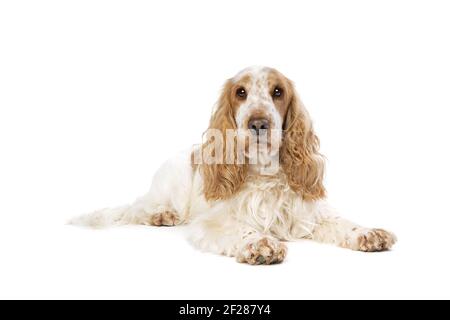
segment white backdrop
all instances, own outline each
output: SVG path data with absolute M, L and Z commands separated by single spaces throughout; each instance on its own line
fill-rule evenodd
M 449 298 L 449 187 L 450 43 L 450 4 L 445 1 L 173 1 L 1 1 L 0 11 L 0 298 L 267 298 Z M 183 238 L 182 229 L 131 227 L 94 231 L 64 225 L 70 217 L 99 208 L 125 203 L 146 192 L 157 167 L 165 159 L 199 141 L 224 80 L 244 67 L 257 64 L 275 67 L 294 80 L 311 115 L 328 161 L 326 183 L 332 203 L 347 217 L 365 225 L 390 229 L 396 233 L 400 241 L 391 253 L 365 254 L 302 241 L 290 244 L 285 264 L 267 267 L 253 267 L 235 263 L 233 259 L 197 252 Z

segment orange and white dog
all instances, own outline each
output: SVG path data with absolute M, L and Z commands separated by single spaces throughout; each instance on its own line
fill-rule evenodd
M 162 226 L 190 225 L 189 240 L 197 247 L 203 250 L 234 257 L 240 262 L 252 264 L 270 264 L 282 262 L 286 255 L 286 247 L 283 241 L 305 239 L 334 244 L 349 249 L 369 252 L 390 250 L 397 238 L 391 233 L 382 229 L 365 228 L 339 217 L 327 203 L 325 189 L 323 185 L 324 162 L 319 150 L 319 140 L 314 131 L 309 115 L 296 93 L 292 82 L 276 70 L 266 67 L 251 67 L 242 71 L 227 81 L 211 119 L 206 142 L 166 162 L 156 173 L 149 192 L 130 205 L 97 211 L 74 219 L 73 224 L 99 227 L 111 225 L 138 224 Z M 243 146 L 239 152 L 239 145 Z

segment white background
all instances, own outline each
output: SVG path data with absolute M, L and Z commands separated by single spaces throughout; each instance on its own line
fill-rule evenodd
M 450 31 L 450 8 L 447 1 L 231 1 L 17 1 L 1 1 L 0 15 L 0 298 L 209 298 L 289 299 L 310 298 L 449 298 L 449 187 Z M 94 231 L 64 225 L 70 217 L 99 208 L 126 203 L 147 191 L 153 174 L 161 161 L 199 141 L 224 80 L 248 65 L 270 65 L 293 79 L 312 117 L 328 161 L 326 183 L 331 201 L 345 216 L 367 226 L 388 228 L 396 233 L 400 241 L 391 253 L 365 254 L 303 241 L 289 244 L 289 253 L 284 265 L 253 267 L 236 263 L 233 259 L 197 252 L 183 238 L 182 229 L 130 227 Z

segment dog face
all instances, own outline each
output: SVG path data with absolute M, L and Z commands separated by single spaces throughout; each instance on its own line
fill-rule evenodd
M 290 99 L 289 81 L 281 74 L 276 70 L 264 67 L 260 68 L 253 67 L 244 70 L 231 79 L 232 85 L 231 91 L 232 97 L 232 106 L 235 111 L 235 115 L 238 128 L 243 129 L 251 129 L 257 131 L 262 127 L 262 129 L 282 129 L 282 124 L 285 117 Z M 260 123 L 255 123 L 255 120 L 260 120 Z
M 266 144 L 272 153 L 277 153 L 281 142 L 281 133 L 290 101 L 292 97 L 289 80 L 276 70 L 264 67 L 261 68 L 253 67 L 244 70 L 231 79 L 230 98 L 231 105 L 238 130 L 245 133 L 254 139 L 248 139 L 249 143 L 253 142 L 261 145 Z
M 221 137 L 222 144 L 219 149 L 215 149 L 214 153 L 220 161 L 201 164 L 200 169 L 203 175 L 205 197 L 209 200 L 216 200 L 228 198 L 237 192 L 244 183 L 252 165 L 252 161 L 240 162 L 234 160 L 239 159 L 239 152 L 235 142 L 244 139 L 247 143 L 244 150 L 248 159 L 253 153 L 248 152 L 250 147 L 264 145 L 268 147 L 268 157 L 278 156 L 280 167 L 276 174 L 281 173 L 285 175 L 291 188 L 306 200 L 311 200 L 324 197 L 325 191 L 322 184 L 323 170 L 323 160 L 318 151 L 319 147 L 319 141 L 313 130 L 310 118 L 294 89 L 293 83 L 279 72 L 271 68 L 263 67 L 252 67 L 243 70 L 226 82 L 218 103 L 210 121 L 208 132 L 219 132 L 219 136 L 215 135 L 215 142 Z M 231 132 L 237 132 L 234 141 L 225 137 Z M 232 152 L 231 162 L 222 158 L 222 152 L 228 156 Z M 202 147 L 209 147 L 206 142 Z M 257 156 L 261 156 L 258 148 Z

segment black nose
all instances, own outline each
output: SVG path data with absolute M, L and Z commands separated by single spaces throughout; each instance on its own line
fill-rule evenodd
M 252 118 L 248 123 L 248 129 L 253 130 L 254 130 L 257 135 L 259 135 L 264 131 L 268 130 L 270 126 L 270 124 L 269 120 L 262 118 Z

